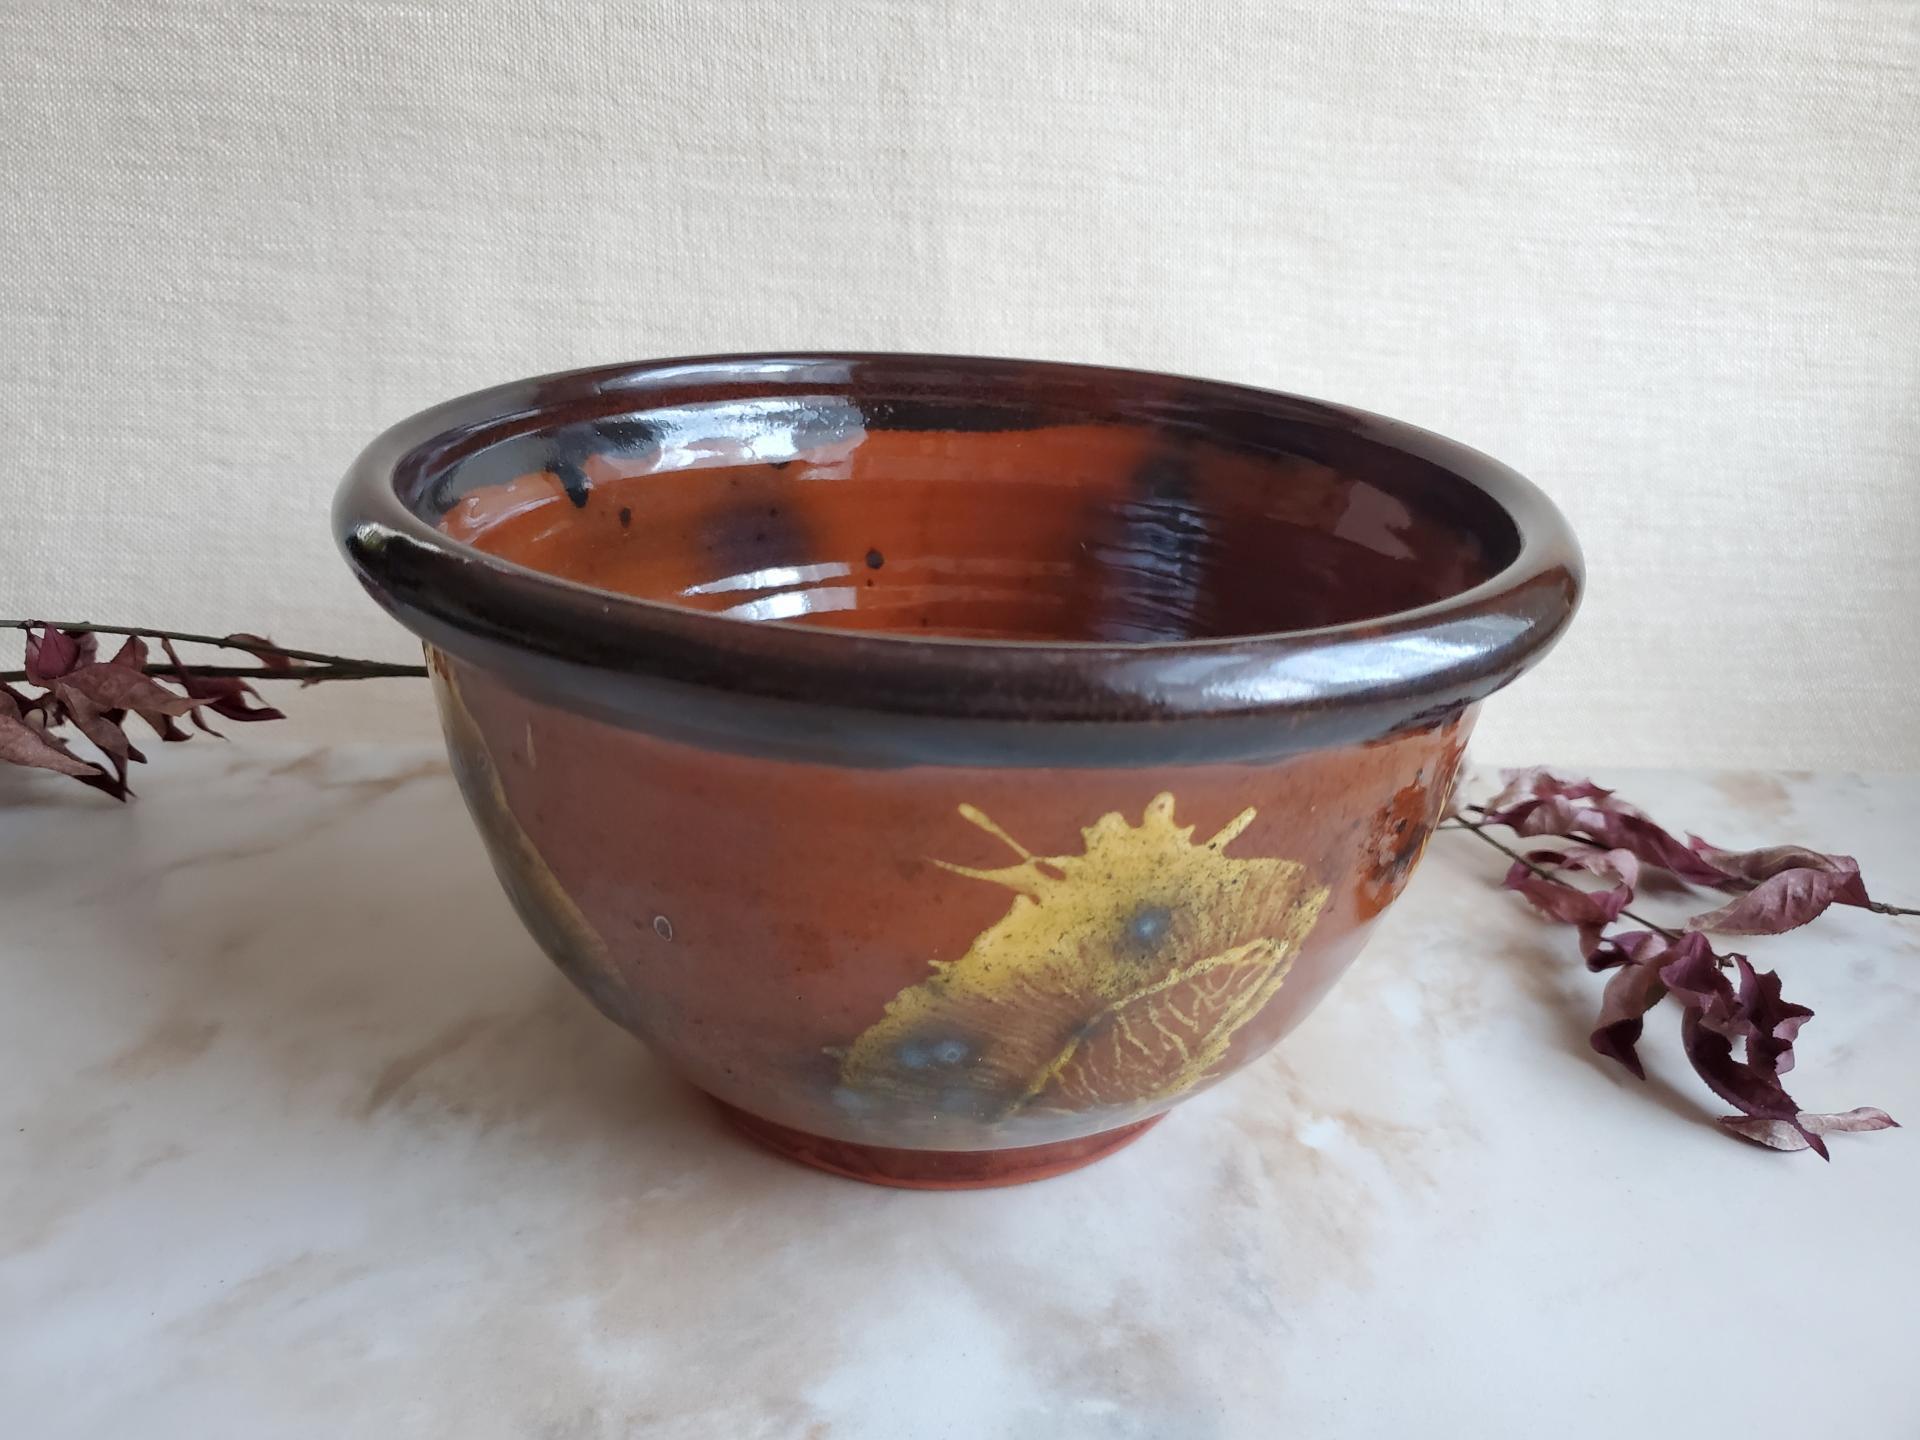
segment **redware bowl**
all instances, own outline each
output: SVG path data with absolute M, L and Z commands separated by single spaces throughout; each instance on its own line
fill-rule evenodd
M 601 1011 L 642 1038 L 755 1138 L 807 1164 L 886 1184 L 969 1187 L 1040 1178 L 1093 1160 L 1268 1049 L 1325 994 L 1406 882 L 1446 802 L 1478 702 L 1522 672 L 1557 637 L 1575 609 L 1582 567 L 1567 524 L 1539 490 L 1488 457 L 1428 433 L 1344 407 L 1227 384 L 1084 366 L 919 355 L 805 354 L 667 360 L 527 380 L 457 400 L 400 424 L 370 445 L 343 482 L 334 521 L 349 562 L 375 598 L 425 641 L 456 775 L 504 885 L 532 933 Z

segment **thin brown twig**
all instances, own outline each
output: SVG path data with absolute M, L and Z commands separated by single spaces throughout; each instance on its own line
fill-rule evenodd
M 1536 863 L 1527 855 L 1497 839 L 1487 832 L 1488 828 L 1457 813 L 1453 818 L 1440 824 L 1439 829 L 1458 829 L 1470 832 L 1485 843 L 1519 863 L 1535 875 L 1564 884 L 1565 878 Z M 1654 922 L 1623 907 L 1620 915 L 1664 937 L 1670 942 L 1676 942 L 1682 938 L 1681 932 Z
M 240 679 L 295 680 L 305 683 L 319 683 L 325 681 L 382 678 L 425 678 L 430 672 L 423 666 L 383 662 L 341 659 L 330 663 L 313 663 L 284 668 L 204 665 L 182 667 L 169 664 L 143 666 L 142 673 L 158 678 L 179 678 L 184 674 L 202 677 L 219 677 Z M 0 671 L 0 682 L 32 682 L 24 670 Z
M 1523 853 L 1500 841 L 1487 832 L 1487 827 L 1456 812 L 1452 818 L 1435 827 L 1441 829 L 1460 829 L 1472 832 L 1484 842 L 1519 862 L 1536 875 L 1564 883 L 1564 878 L 1534 863 Z M 1870 901 L 1860 907 L 1875 913 L 1893 916 L 1920 917 L 1920 910 L 1879 901 Z M 1670 940 L 1678 940 L 1678 933 L 1654 923 L 1628 909 L 1623 909 L 1620 914 L 1665 936 Z
M 256 654 L 271 654 L 322 665 L 370 665 L 382 662 L 370 662 L 324 653 L 286 647 L 271 643 L 239 642 L 231 636 L 220 636 L 160 629 L 77 622 L 5 619 L 0 621 L 0 629 L 24 630 L 47 626 L 69 633 L 89 632 L 122 636 L 136 636 L 223 648 L 244 650 Z M 407 667 L 407 674 L 425 674 L 419 667 Z

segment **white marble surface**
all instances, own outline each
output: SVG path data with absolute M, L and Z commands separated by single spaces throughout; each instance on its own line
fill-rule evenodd
M 1646 1087 L 1601 1065 L 1584 1046 L 1598 990 L 1558 933 L 1491 888 L 1501 864 L 1468 836 L 1444 836 L 1354 972 L 1283 1049 L 1097 1168 L 1020 1190 L 966 1194 L 894 1193 L 814 1174 L 751 1150 L 573 993 L 524 938 L 497 891 L 435 749 L 289 750 L 248 737 L 165 749 L 126 811 L 51 778 L 0 775 L 0 1434 L 42 1436 L 834 1437 L 1581 1436 L 1810 1433 L 1872 1438 L 1920 1433 L 1911 1357 L 1919 1263 L 1920 1128 L 1836 1140 L 1834 1164 L 1745 1148 L 1713 1132 L 1667 1020 L 1654 1024 Z M 1852 913 L 1753 947 L 1819 1015 L 1803 1035 L 1795 1091 L 1812 1107 L 1879 1104 L 1920 1126 L 1920 923 Z M 1885 898 L 1920 901 L 1920 779 L 1614 774 L 1630 796 L 1726 845 L 1784 839 L 1853 850 Z

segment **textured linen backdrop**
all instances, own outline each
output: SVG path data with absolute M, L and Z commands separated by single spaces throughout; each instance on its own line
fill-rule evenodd
M 1484 721 L 1483 755 L 1573 762 L 1915 767 L 1920 750 L 1920 4 L 1896 0 L 1492 4 L 1445 0 L 1193 5 L 1046 3 L 453 3 L 449 0 L 6 0 L 0 12 L 1 611 L 271 633 L 286 643 L 400 657 L 409 644 L 351 585 L 326 533 L 332 484 L 375 430 L 440 397 L 523 374 L 615 359 L 744 348 L 859 347 L 978 351 L 1158 367 L 1293 389 L 1387 412 L 1477 444 L 1534 477 L 1568 510 L 1588 549 L 1591 598 L 1565 645 Z M 425 687 L 396 683 L 292 697 L 303 735 L 428 733 Z

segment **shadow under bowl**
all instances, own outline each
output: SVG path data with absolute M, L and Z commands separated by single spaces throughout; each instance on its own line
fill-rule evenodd
M 649 1043 L 756 1139 L 808 1164 L 885 1184 L 971 1187 L 1040 1178 L 1108 1154 L 1173 1105 L 1259 1056 L 1313 1008 L 1405 883 L 1446 804 L 1477 706 L 1555 641 L 1577 604 L 1582 564 L 1566 523 L 1542 493 L 1489 457 L 1428 433 L 1344 407 L 1215 382 L 1092 367 L 941 356 L 847 354 L 671 359 L 528 380 L 450 402 L 387 431 L 356 462 L 338 495 L 335 530 L 357 576 L 426 646 L 457 777 L 504 885 L 534 936 L 602 1011 Z

